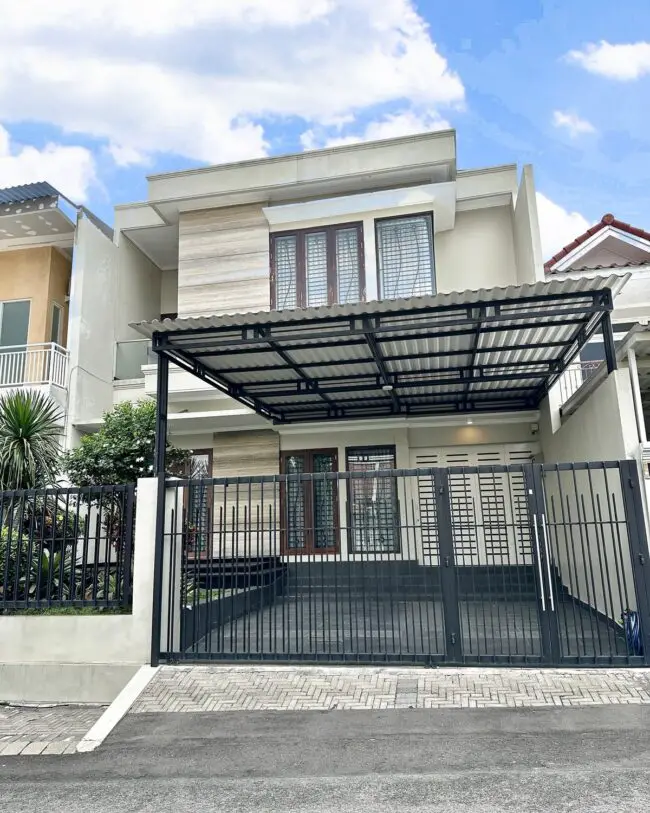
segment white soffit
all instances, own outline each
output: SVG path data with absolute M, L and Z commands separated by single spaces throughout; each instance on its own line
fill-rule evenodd
M 418 209 L 433 210 L 435 215 L 434 220 L 434 228 L 436 232 L 453 229 L 455 220 L 456 202 L 456 182 L 448 182 L 341 196 L 291 204 L 265 207 L 263 211 L 271 227 L 298 224 L 302 222 L 354 218 L 369 213 L 389 212 L 397 215 L 402 211 L 409 213 Z

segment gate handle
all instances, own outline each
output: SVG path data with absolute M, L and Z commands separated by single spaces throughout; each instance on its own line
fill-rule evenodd
M 548 542 L 546 518 L 544 512 L 541 515 L 545 550 L 548 579 L 549 593 L 549 598 L 552 612 L 555 612 L 555 607 L 552 582 L 552 578 L 550 560 L 550 551 Z
M 544 583 L 540 550 L 539 537 L 537 523 L 537 516 L 533 513 L 533 526 L 534 530 L 537 560 L 540 583 L 540 592 L 542 611 L 546 612 L 546 605 Z

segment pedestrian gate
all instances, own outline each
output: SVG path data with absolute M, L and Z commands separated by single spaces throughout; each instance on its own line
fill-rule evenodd
M 633 461 L 590 463 L 463 466 L 211 479 L 177 480 L 167 483 L 166 502 L 160 513 L 159 555 L 163 558 L 160 609 L 160 658 L 169 661 L 221 660 L 450 663 L 573 664 L 646 664 L 650 651 L 650 629 L 645 520 L 637 467 Z

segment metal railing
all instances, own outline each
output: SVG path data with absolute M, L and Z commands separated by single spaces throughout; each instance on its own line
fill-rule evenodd
M 152 349 L 151 341 L 146 339 L 136 339 L 117 342 L 115 350 L 115 367 L 114 376 L 115 380 L 131 380 L 145 377 L 141 367 L 157 363 L 157 358 Z
M 126 608 L 130 606 L 132 595 L 132 569 L 135 486 L 116 485 L 85 488 L 57 488 L 22 491 L 0 492 L 0 612 L 58 607 Z
M 640 619 L 644 631 L 649 620 L 639 562 L 647 553 L 635 466 L 625 461 L 618 463 L 532 464 L 309 474 L 169 481 L 165 516 L 161 624 L 161 655 L 170 660 L 214 659 L 444 662 L 454 663 L 642 663 L 643 646 L 627 638 L 626 618 Z
M 590 379 L 604 362 L 600 361 L 583 361 L 569 365 L 558 381 L 558 385 L 560 392 L 560 406 L 562 406 Z
M 67 389 L 68 361 L 69 355 L 66 349 L 54 343 L 42 343 L 14 346 L 0 347 L 0 387 L 38 386 L 49 385 Z

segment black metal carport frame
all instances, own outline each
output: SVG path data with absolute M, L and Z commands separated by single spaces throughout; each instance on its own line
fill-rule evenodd
M 437 414 L 536 408 L 581 348 L 598 329 L 602 328 L 608 374 L 617 368 L 611 317 L 614 287 L 625 282 L 613 278 L 569 283 L 554 282 L 522 286 L 513 294 L 508 288 L 387 302 L 193 319 L 168 320 L 134 326 L 150 338 L 158 358 L 155 472 L 158 478 L 157 534 L 154 582 L 154 607 L 160 607 L 163 565 L 161 544 L 165 505 L 165 456 L 167 440 L 169 364 L 176 365 L 275 423 Z M 382 343 L 402 340 L 408 333 L 412 348 L 403 354 L 385 353 Z M 318 417 L 276 403 L 300 405 L 305 396 L 319 402 Z M 296 353 L 324 350 L 339 355 L 333 359 L 296 360 Z M 422 405 L 409 398 L 409 390 L 429 385 L 432 396 Z M 328 369 L 374 364 L 372 372 L 327 374 Z M 154 613 L 152 663 L 158 663 L 160 618 Z M 473 387 L 496 385 L 483 404 L 472 400 Z M 367 393 L 369 387 L 382 393 L 381 410 L 372 409 Z M 255 358 L 255 363 L 219 367 L 220 359 Z M 364 359 L 344 356 L 351 347 L 364 348 Z M 476 363 L 483 354 L 501 355 L 498 361 L 487 364 Z M 432 350 L 427 341 L 448 342 L 448 346 Z M 349 392 L 362 406 L 350 412 Z M 447 387 L 446 396 L 436 401 L 436 387 Z M 506 340 L 514 333 L 529 335 L 528 340 Z M 251 381 L 245 385 L 232 377 L 249 375 Z M 483 347 L 479 342 L 489 334 L 495 339 Z M 541 357 L 521 358 L 524 354 L 541 352 Z M 452 362 L 441 369 L 439 361 L 451 358 Z M 452 363 L 461 356 L 466 358 L 466 364 Z M 317 376 L 309 370 L 327 371 Z M 290 377 L 275 376 L 284 370 Z M 271 378 L 252 380 L 271 373 Z M 422 366 L 411 369 L 416 360 Z

